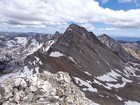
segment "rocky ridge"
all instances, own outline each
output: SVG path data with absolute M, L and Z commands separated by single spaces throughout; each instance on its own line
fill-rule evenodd
M 107 35 L 106 34 L 102 34 L 104 35 L 98 36 L 98 38 L 101 42 L 107 46 L 119 56 L 122 61 L 126 63 L 131 62 L 139 62 L 137 58 L 136 58 L 125 50 L 121 44 Z

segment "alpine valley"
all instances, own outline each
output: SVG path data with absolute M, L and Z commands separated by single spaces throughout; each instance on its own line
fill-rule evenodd
M 79 26 L 75 24 L 71 24 L 66 30 L 63 34 L 58 32 L 53 35 L 46 34 L 40 33 L 21 33 L 1 32 L 0 35 L 0 105 L 140 105 L 140 44 L 137 42 L 117 41 L 108 36 L 104 34 L 98 37 L 93 33 L 88 31 L 83 27 Z

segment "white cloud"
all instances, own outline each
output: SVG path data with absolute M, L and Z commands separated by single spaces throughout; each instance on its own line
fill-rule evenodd
M 62 30 L 66 29 L 63 27 L 68 26 L 68 22 L 74 22 L 82 24 L 87 23 L 89 24 L 85 24 L 85 27 L 87 27 L 91 30 L 95 30 L 95 27 L 88 23 L 98 22 L 111 25 L 116 28 L 140 28 L 140 9 L 132 9 L 127 11 L 121 10 L 112 10 L 108 8 L 103 9 L 105 8 L 100 7 L 98 2 L 94 0 L 0 0 L 0 21 L 4 28 L 5 27 L 11 26 L 18 27 L 20 26 L 25 27 L 46 28 L 51 30 L 55 29 Z M 122 0 L 125 1 L 127 0 Z
M 112 28 L 105 28 L 105 30 L 111 31 L 115 31 L 120 30 L 122 29 Z
M 118 0 L 119 3 L 131 3 L 135 4 L 135 6 L 139 7 L 140 5 L 140 0 Z
M 137 0 L 117 0 L 121 3 L 126 3 L 135 2 Z
M 105 28 L 99 28 L 98 31 L 118 31 L 119 30 L 120 31 L 122 29 L 116 28 L 107 27 Z
M 84 23 L 84 24 L 79 25 L 85 28 L 89 31 L 94 31 L 95 29 L 95 28 L 92 24 L 88 23 Z
M 102 0 L 102 3 L 105 4 L 110 0 Z

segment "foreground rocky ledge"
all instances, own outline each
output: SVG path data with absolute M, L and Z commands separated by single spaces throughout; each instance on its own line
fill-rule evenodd
M 48 72 L 43 72 L 45 73 L 35 74 L 34 76 L 30 77 L 19 77 L 5 80 L 0 86 L 0 104 L 5 105 L 46 105 L 87 105 L 94 105 L 94 103 L 88 99 L 86 98 L 84 93 L 80 91 L 80 89 L 74 85 L 71 81 L 71 79 L 68 73 L 61 72 L 55 73 L 57 74 L 52 74 Z

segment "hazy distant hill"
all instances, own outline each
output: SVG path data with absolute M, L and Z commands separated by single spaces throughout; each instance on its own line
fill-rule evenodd
M 118 40 L 124 41 L 128 41 L 133 42 L 140 41 L 140 37 L 113 37 L 113 39 L 117 40 L 120 41 Z

